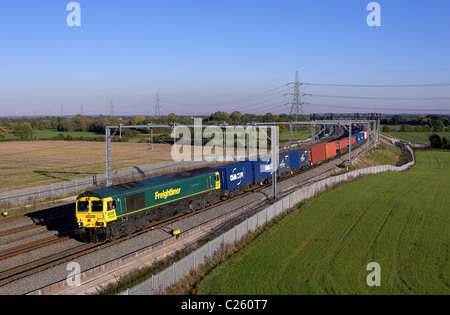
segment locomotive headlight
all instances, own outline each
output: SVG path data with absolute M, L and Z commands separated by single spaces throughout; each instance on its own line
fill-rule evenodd
M 81 227 L 83 226 L 83 223 L 82 222 L 78 222 L 78 226 Z

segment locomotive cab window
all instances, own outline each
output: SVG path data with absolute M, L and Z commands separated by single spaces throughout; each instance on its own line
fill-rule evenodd
M 92 210 L 90 211 L 95 212 L 102 212 L 103 210 L 103 201 L 99 200 L 101 201 L 92 201 Z
M 108 211 L 116 209 L 116 201 L 114 200 L 107 202 L 107 209 Z
M 77 206 L 77 211 L 80 212 L 88 212 L 89 210 L 89 202 L 87 201 L 78 201 Z

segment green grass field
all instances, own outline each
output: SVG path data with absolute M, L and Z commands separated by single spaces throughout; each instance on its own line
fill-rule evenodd
M 450 152 L 417 152 L 417 165 L 411 170 L 401 173 L 390 172 L 366 177 L 327 192 L 309 201 L 298 211 L 293 212 L 270 229 L 262 233 L 256 240 L 210 272 L 195 290 L 200 294 L 417 294 L 450 294 L 450 268 L 449 261 L 450 229 Z M 381 265 L 381 287 L 369 287 L 365 281 L 370 272 L 366 268 L 371 261 Z
M 436 134 L 440 136 L 442 138 L 444 137 L 450 140 L 450 132 L 389 132 L 387 134 L 398 139 L 415 143 L 421 143 L 425 144 L 430 145 L 429 137 L 432 135 Z
M 47 140 L 56 138 L 59 134 L 63 134 L 66 138 L 69 135 L 73 137 L 79 138 L 80 137 L 88 138 L 92 138 L 104 136 L 104 134 L 102 133 L 90 132 L 80 132 L 76 131 L 72 132 L 63 132 L 55 130 L 33 130 L 33 139 L 40 140 Z M 9 135 L 7 139 L 10 140 L 17 140 L 17 137 L 15 137 L 12 130 L 8 130 Z
M 292 139 L 295 140 L 304 140 L 311 137 L 311 131 L 293 131 L 292 135 Z M 283 140 L 289 140 L 290 138 L 290 134 L 288 129 L 287 131 L 281 132 L 280 133 L 280 141 Z

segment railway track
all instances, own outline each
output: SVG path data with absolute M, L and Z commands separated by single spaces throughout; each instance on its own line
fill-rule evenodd
M 67 236 L 56 235 L 32 242 L 7 249 L 0 252 L 0 261 L 9 258 L 13 257 L 20 254 L 39 249 L 46 246 L 52 245 L 57 243 L 62 242 L 68 239 L 75 234 L 71 233 Z
M 0 232 L 0 237 L 16 234 L 26 231 L 40 228 L 41 226 L 46 225 L 52 224 L 67 220 L 74 217 L 72 216 L 74 215 L 65 215 L 59 217 L 50 219 L 42 222 L 29 224 L 19 227 Z M 24 218 L 19 218 L 22 219 Z
M 22 265 L 2 272 L 0 272 L 0 286 L 20 278 L 76 258 L 89 253 L 118 243 L 160 227 L 167 225 L 176 221 L 208 210 L 212 208 L 231 201 L 248 194 L 252 192 L 249 192 L 226 200 L 219 203 L 194 212 L 178 216 L 165 221 L 154 224 L 145 229 L 123 237 L 113 241 L 102 243 L 89 243 L 34 261 Z M 0 253 L 0 260 L 13 257 L 20 254 L 59 242 L 69 239 L 70 235 L 62 238 L 50 238 L 42 243 L 40 243 L 30 246 L 28 244 L 15 248 Z

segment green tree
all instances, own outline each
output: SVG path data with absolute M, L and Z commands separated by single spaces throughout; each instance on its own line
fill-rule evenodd
M 145 117 L 141 115 L 137 115 L 134 119 L 133 123 L 135 124 L 133 125 L 139 125 L 144 124 L 145 120 Z
M 429 140 L 432 148 L 441 149 L 442 147 L 442 141 L 439 135 L 435 134 L 429 137 Z
M 14 129 L 14 136 L 16 136 L 19 140 L 23 140 L 27 141 L 32 140 L 33 130 L 30 123 L 26 122 L 16 126 Z
M 400 128 L 400 132 L 412 132 L 413 130 L 413 129 L 410 125 L 402 124 Z
M 211 119 L 217 123 L 230 122 L 230 114 L 229 114 L 225 112 L 219 111 L 211 115 Z
M 433 130 L 433 132 L 443 132 L 445 130 L 445 126 L 443 122 L 440 120 L 432 120 L 431 122 L 431 126 Z
M 170 113 L 167 117 L 168 123 L 170 124 L 172 123 L 176 123 L 178 119 L 177 118 L 176 114 L 172 113 Z
M 79 114 L 73 119 L 73 123 L 75 131 L 79 131 L 84 132 L 88 130 L 89 123 L 87 118 Z
M 403 116 L 399 115 L 394 115 L 391 119 L 391 124 L 396 125 L 402 124 L 404 123 L 406 119 Z
M 446 139 L 448 138 L 443 137 L 442 140 L 442 148 L 445 149 L 449 150 L 450 148 L 450 144 L 448 140 Z
M 230 117 L 232 121 L 236 124 L 240 124 L 242 115 L 241 112 L 237 111 L 233 111 L 235 112 L 231 113 Z
M 5 127 L 3 127 L 0 123 L 0 140 L 2 141 L 6 139 L 8 135 L 8 133 Z
M 276 120 L 275 116 L 271 113 L 267 113 L 267 114 L 263 116 L 264 123 L 265 122 L 272 122 L 276 121 Z
M 382 129 L 383 134 L 384 133 L 387 133 L 391 131 L 389 126 L 385 125 L 384 125 Z
M 75 131 L 75 125 L 72 119 L 68 119 L 64 118 L 66 119 L 62 119 L 57 129 L 58 131 L 67 132 Z

